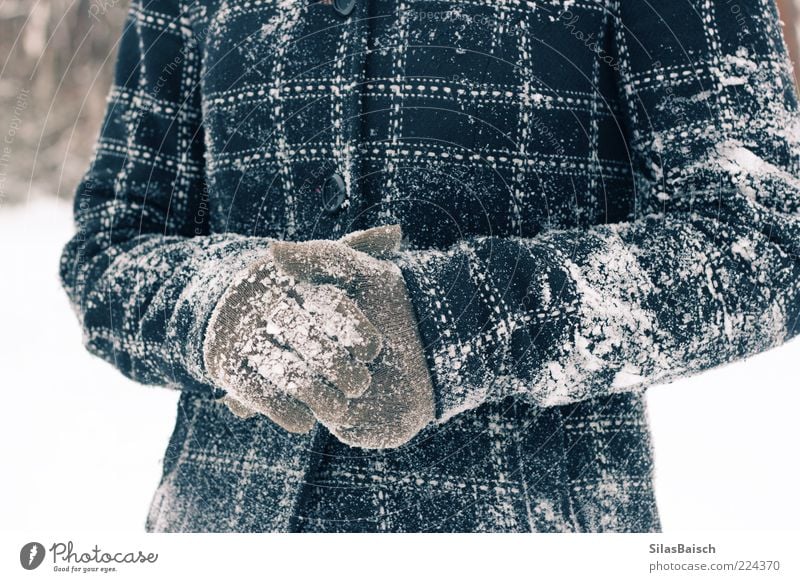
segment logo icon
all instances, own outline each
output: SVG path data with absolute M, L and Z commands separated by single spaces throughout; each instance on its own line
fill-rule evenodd
M 23 546 L 20 552 L 20 562 L 23 568 L 27 570 L 32 570 L 41 565 L 45 557 L 45 548 L 41 543 L 35 542 L 29 542 Z

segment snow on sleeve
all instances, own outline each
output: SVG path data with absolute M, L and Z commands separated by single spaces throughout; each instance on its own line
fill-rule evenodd
M 797 98 L 773 3 L 762 2 L 752 9 L 753 22 L 745 38 L 722 0 L 690 2 L 695 12 L 625 0 L 620 5 L 614 40 L 620 63 L 621 102 L 635 169 L 636 214 L 628 221 L 567 231 L 546 231 L 530 239 L 503 236 L 469 238 L 446 251 L 408 251 L 399 259 L 416 308 L 438 396 L 440 421 L 487 401 L 513 395 L 543 406 L 565 404 L 620 391 L 635 391 L 736 360 L 780 344 L 797 334 L 800 308 L 800 197 Z

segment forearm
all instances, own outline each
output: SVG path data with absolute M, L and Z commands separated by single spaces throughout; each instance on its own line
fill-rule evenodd
M 569 231 L 545 231 L 532 238 L 494 237 L 467 239 L 447 251 L 408 251 L 400 260 L 416 309 L 438 395 L 440 419 L 490 400 L 515 394 L 541 405 L 561 404 L 620 390 L 634 390 L 738 359 L 778 344 L 797 334 L 800 240 L 800 181 L 797 177 L 800 144 L 793 129 L 800 123 L 792 80 L 773 3 L 761 2 L 748 6 L 746 31 L 722 2 L 696 2 L 695 11 L 677 11 L 673 7 L 623 0 L 613 4 L 614 44 L 619 67 L 622 119 L 634 171 L 631 192 L 637 208 L 628 221 Z
M 187 237 L 154 233 L 138 234 L 124 214 L 132 211 L 113 211 L 111 205 L 93 209 L 90 220 L 79 214 L 79 233 L 65 246 L 61 262 L 61 279 L 83 327 L 85 344 L 90 351 L 115 365 L 126 375 L 143 383 L 210 391 L 210 380 L 205 371 L 201 349 L 207 321 L 216 302 L 235 273 L 266 252 L 267 239 L 230 234 Z
M 76 192 L 74 210 L 77 233 L 65 247 L 61 262 L 61 281 L 82 323 L 87 348 L 117 366 L 122 372 L 138 381 L 212 392 L 201 358 L 202 339 L 211 310 L 232 274 L 265 250 L 267 240 L 233 234 L 210 235 L 209 218 L 211 196 L 204 159 L 204 138 L 200 97 L 200 57 L 191 27 L 185 25 L 184 4 L 173 0 L 139 0 L 132 2 L 121 40 L 114 80 L 94 160 Z
M 415 306 L 439 402 L 438 418 L 443 419 L 488 401 L 516 395 L 541 406 L 565 404 L 614 392 L 644 389 L 648 385 L 713 367 L 777 345 L 797 333 L 799 268 L 789 240 L 783 246 L 750 226 L 738 226 L 706 216 L 686 213 L 579 231 L 546 233 L 533 239 L 487 238 L 463 242 L 447 252 L 406 252 L 400 261 Z

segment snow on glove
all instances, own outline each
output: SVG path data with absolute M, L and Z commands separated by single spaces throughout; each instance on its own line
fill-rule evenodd
M 364 363 L 373 360 L 381 350 L 381 336 L 343 291 L 331 286 L 296 285 L 293 279 L 277 271 L 269 256 L 246 269 L 231 283 L 212 314 L 205 343 L 206 366 L 213 379 L 228 393 L 221 399 L 235 415 L 245 418 L 260 412 L 290 432 L 307 432 L 314 425 L 315 417 L 297 398 L 312 399 L 316 401 L 335 401 L 343 395 L 355 396 L 362 393 L 370 384 L 370 375 Z M 385 227 L 350 234 L 343 240 L 357 248 L 363 248 L 379 256 L 398 246 L 400 241 L 388 236 Z
M 334 285 L 346 291 L 367 318 L 378 330 L 384 339 L 383 350 L 370 366 L 372 374 L 371 384 L 364 394 L 347 397 L 343 395 L 327 399 L 300 397 L 324 425 L 341 441 L 348 445 L 366 448 L 391 448 L 406 443 L 434 418 L 434 393 L 412 305 L 400 269 L 390 261 L 377 259 L 338 241 L 311 241 L 299 243 L 281 242 L 273 244 L 270 251 L 278 268 L 288 275 L 317 286 Z M 399 225 L 387 228 L 394 229 L 399 240 L 401 234 Z

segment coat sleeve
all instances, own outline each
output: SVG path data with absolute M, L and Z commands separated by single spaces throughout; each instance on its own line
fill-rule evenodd
M 635 174 L 636 213 L 628 222 L 600 225 L 583 230 L 547 231 L 533 238 L 481 237 L 466 239 L 445 251 L 405 251 L 398 259 L 414 303 L 437 394 L 439 422 L 485 402 L 513 395 L 541 406 L 561 405 L 616 392 L 635 391 L 743 358 L 781 344 L 797 334 L 800 305 L 800 126 L 793 80 L 773 0 L 742 2 L 733 10 L 725 0 L 692 0 L 658 3 L 623 0 L 611 2 L 623 119 Z
M 211 395 L 216 394 L 203 362 L 202 342 L 210 312 L 233 274 L 266 252 L 266 239 L 229 234 L 210 235 L 208 226 L 209 194 L 204 175 L 204 142 L 199 93 L 200 69 L 197 41 L 178 0 L 133 0 L 121 39 L 115 76 L 94 158 L 75 195 L 74 214 L 77 232 L 63 250 L 60 267 L 61 281 L 82 324 L 87 350 L 112 363 L 127 376 L 140 382 L 194 390 Z

